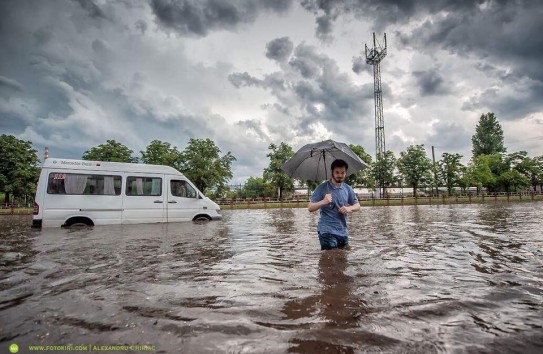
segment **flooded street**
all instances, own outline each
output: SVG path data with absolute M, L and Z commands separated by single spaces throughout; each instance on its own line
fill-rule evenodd
M 185 223 L 97 227 L 77 230 L 57 229 L 31 230 L 29 216 L 0 216 L 0 352 L 5 354 L 10 343 L 18 343 L 20 353 L 30 352 L 28 345 L 153 345 L 159 353 L 348 353 L 373 352 L 406 353 L 540 353 L 543 347 L 543 203 L 521 203 L 517 204 L 383 207 L 363 208 L 349 219 L 351 249 L 321 252 L 316 233 L 317 213 L 309 214 L 306 209 L 223 210 L 223 221 L 199 224 Z

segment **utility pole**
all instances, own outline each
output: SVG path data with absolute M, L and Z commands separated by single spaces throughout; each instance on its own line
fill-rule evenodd
M 432 146 L 432 152 L 433 168 L 434 176 L 435 192 L 437 197 L 438 195 L 438 187 L 437 182 L 438 184 L 437 177 L 437 172 L 436 168 L 435 155 L 434 146 Z
M 381 197 L 385 197 L 385 187 L 383 179 L 382 164 L 378 163 L 380 159 L 385 157 L 385 140 L 384 125 L 383 108 L 381 82 L 380 67 L 380 63 L 387 53 L 387 49 L 386 32 L 384 35 L 384 44 L 379 43 L 376 39 L 375 33 L 373 33 L 373 47 L 369 49 L 366 43 L 365 48 L 366 63 L 373 66 L 374 82 L 375 126 L 376 161 L 377 165 L 377 178 Z

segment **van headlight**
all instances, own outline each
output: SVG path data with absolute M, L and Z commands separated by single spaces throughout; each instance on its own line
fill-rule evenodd
M 217 208 L 216 211 L 219 215 L 221 211 L 221 209 L 219 208 Z

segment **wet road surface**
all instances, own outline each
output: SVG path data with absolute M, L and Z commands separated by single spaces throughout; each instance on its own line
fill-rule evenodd
M 153 345 L 159 353 L 351 353 L 371 352 L 407 353 L 540 353 L 543 347 L 543 203 L 519 204 L 383 207 L 365 208 L 349 218 L 351 247 L 347 250 L 320 251 L 315 229 L 318 216 L 303 209 L 223 210 L 224 221 L 199 224 L 186 223 L 97 227 L 77 230 L 57 229 L 31 230 L 29 216 L 0 216 L 0 352 L 5 353 L 10 343 L 18 343 L 20 353 L 30 352 L 27 345 Z

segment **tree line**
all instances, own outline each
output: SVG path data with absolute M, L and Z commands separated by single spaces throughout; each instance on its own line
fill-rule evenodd
M 362 146 L 350 144 L 350 148 L 371 167 L 348 177 L 347 181 L 350 185 L 374 189 L 380 185 L 386 188 L 399 187 L 411 187 L 415 196 L 419 188 L 445 186 L 449 195 L 453 193 L 454 187 L 465 191 L 469 187 L 476 187 L 478 192 L 483 188 L 490 192 L 507 192 L 539 187 L 543 185 L 543 156 L 530 157 L 525 151 L 509 153 L 504 145 L 503 131 L 494 113 L 481 114 L 472 139 L 472 157 L 466 166 L 460 162 L 463 156 L 457 153 L 443 153 L 440 160 L 435 163 L 427 156 L 423 145 L 411 145 L 397 156 L 391 151 L 387 151 L 374 161 Z M 204 193 L 212 197 L 277 197 L 282 198 L 293 191 L 296 182 L 281 170 L 281 165 L 295 154 L 292 147 L 283 142 L 269 145 L 268 164 L 261 176 L 249 178 L 241 188 L 231 191 L 227 183 L 233 176 L 231 168 L 236 158 L 229 152 L 221 156 L 221 151 L 212 139 L 190 139 L 183 151 L 167 142 L 153 140 L 145 149 L 140 151 L 140 157 L 135 157 L 133 150 L 114 140 L 109 140 L 84 152 L 82 159 L 102 161 L 155 164 L 171 166 L 184 174 Z M 4 202 L 25 200 L 34 196 L 39 173 L 39 160 L 31 142 L 20 140 L 11 135 L 1 135 L 0 140 L 0 190 L 4 195 Z M 297 181 L 299 185 L 312 190 L 318 185 L 317 181 Z
M 494 113 L 481 114 L 472 139 L 472 157 L 466 166 L 461 163 L 463 156 L 457 153 L 444 152 L 436 163 L 428 157 L 423 144 L 409 146 L 397 156 L 391 151 L 387 151 L 374 161 L 362 146 L 350 144 L 350 148 L 371 167 L 348 177 L 346 182 L 353 186 L 370 188 L 375 190 L 381 185 L 386 190 L 395 187 L 411 187 L 415 197 L 420 187 L 446 187 L 446 193 L 451 196 L 456 187 L 465 192 L 470 187 L 476 187 L 478 195 L 483 188 L 490 192 L 509 192 L 523 190 L 530 187 L 535 191 L 537 187 L 543 189 L 543 156 L 529 157 L 526 151 L 508 153 L 504 143 L 503 131 Z M 234 192 L 230 192 L 230 196 L 250 197 L 276 197 L 282 198 L 285 192 L 292 192 L 296 182 L 290 178 L 279 167 L 295 153 L 288 144 L 283 142 L 278 145 L 273 144 L 269 146 L 270 165 L 264 170 L 262 177 L 251 177 L 243 187 Z M 306 185 L 312 191 L 317 183 L 313 181 L 299 181 L 300 186 Z
M 220 196 L 225 193 L 228 181 L 233 177 L 231 169 L 232 162 L 236 160 L 230 151 L 221 156 L 221 151 L 211 139 L 190 139 L 187 145 L 183 151 L 167 142 L 153 140 L 145 149 L 140 151 L 141 157 L 135 157 L 133 151 L 126 146 L 114 140 L 109 140 L 84 152 L 81 158 L 87 160 L 133 163 L 139 163 L 166 165 L 175 168 L 189 178 L 202 192 L 212 196 Z M 4 202 L 24 202 L 34 197 L 40 170 L 37 150 L 33 148 L 31 142 L 18 139 L 11 135 L 1 135 L 0 140 L 0 190 L 4 195 Z

